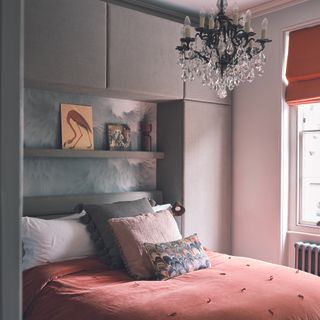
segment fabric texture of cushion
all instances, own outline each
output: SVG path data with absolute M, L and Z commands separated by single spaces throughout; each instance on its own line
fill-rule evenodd
M 75 259 L 95 255 L 96 251 L 94 245 L 86 228 L 78 219 L 74 219 L 75 216 L 69 219 L 56 219 L 48 220 L 30 217 L 22 217 L 22 236 L 24 255 L 23 254 L 22 264 L 23 270 L 25 270 L 35 266 L 53 262 Z
M 150 279 L 154 278 L 153 267 L 144 249 L 144 242 L 157 243 L 177 240 L 182 238 L 175 220 L 169 211 L 162 211 L 162 212 L 137 216 L 135 217 L 110 219 L 109 222 L 119 245 L 127 271 L 132 276 L 137 279 Z
M 87 224 L 87 227 L 95 244 L 99 258 L 112 269 L 120 269 L 124 267 L 120 252 L 109 224 L 108 225 L 108 220 L 114 218 L 135 216 L 141 214 L 150 213 L 154 212 L 147 198 L 143 198 L 135 201 L 125 201 L 105 204 L 93 205 L 88 205 L 84 204 L 84 209 L 88 214 L 80 219 L 83 223 Z
M 180 240 L 164 243 L 145 243 L 144 247 L 153 266 L 156 278 L 159 280 L 169 279 L 183 274 L 201 269 L 209 268 L 211 265 L 210 261 L 203 248 L 196 234 Z

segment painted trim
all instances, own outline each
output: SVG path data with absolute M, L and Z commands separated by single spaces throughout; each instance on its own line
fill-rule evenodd
M 289 107 L 285 100 L 286 86 L 287 88 L 286 70 L 288 51 L 288 32 L 282 31 L 282 40 L 281 44 L 282 60 L 282 91 L 280 104 L 281 106 L 281 134 L 280 141 L 281 145 L 280 160 L 281 165 L 280 180 L 280 250 L 279 263 L 283 265 L 287 265 L 288 259 L 288 253 L 286 249 L 286 235 L 288 228 L 288 216 L 290 200 L 289 202 L 290 191 L 289 187 L 290 167 L 290 148 L 289 141 L 290 123 L 289 119 L 290 113 Z
M 139 0 L 101 0 L 109 3 L 121 6 L 139 11 L 149 14 L 157 16 L 171 20 L 181 23 L 183 23 L 186 14 L 189 14 L 192 22 L 194 22 L 198 20 L 197 14 L 188 12 L 182 12 L 172 9 L 163 7 Z
M 184 98 L 183 101 L 187 101 L 203 103 L 215 104 L 215 105 L 227 107 L 232 107 L 232 103 L 229 103 L 217 101 L 207 100 L 205 99 L 201 100 L 194 98 Z
M 183 22 L 185 15 L 189 15 L 191 19 L 192 23 L 198 23 L 198 12 L 193 12 L 188 10 L 182 11 L 174 9 L 175 8 L 164 7 L 160 5 L 152 4 L 146 1 L 138 0 L 101 0 L 108 2 L 142 11 L 169 19 L 174 21 Z M 305 2 L 309 0 L 271 0 L 266 3 L 259 5 L 251 7 L 247 7 L 242 10 L 250 9 L 254 17 L 258 17 L 266 14 L 284 9 L 285 9 Z
M 273 0 L 266 3 L 250 8 L 254 17 L 256 17 L 268 14 L 277 11 L 285 9 L 305 2 L 309 0 Z

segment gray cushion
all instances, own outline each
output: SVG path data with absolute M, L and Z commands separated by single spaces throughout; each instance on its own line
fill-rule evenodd
M 109 219 L 113 218 L 130 217 L 148 213 L 153 213 L 153 209 L 149 203 L 148 199 L 144 198 L 139 200 L 118 202 L 109 204 L 89 205 L 84 204 L 84 209 L 87 213 L 86 217 L 81 218 L 81 221 L 87 224 L 87 227 L 96 246 L 100 259 L 113 269 L 118 269 L 124 267 L 117 244 L 116 244 L 114 236 L 108 222 Z

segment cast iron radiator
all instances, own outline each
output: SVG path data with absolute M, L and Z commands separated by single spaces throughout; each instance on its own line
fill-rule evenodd
M 296 242 L 295 245 L 295 268 L 300 270 L 320 276 L 320 244 L 311 243 L 307 242 Z

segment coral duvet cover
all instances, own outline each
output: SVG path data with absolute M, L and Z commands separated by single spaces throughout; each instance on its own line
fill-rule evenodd
M 33 268 L 24 272 L 24 289 L 23 293 L 24 303 L 24 320 L 65 320 L 69 319 L 80 320 L 88 319 L 97 320 L 142 320 L 146 319 L 155 320 L 165 319 L 204 320 L 256 320 L 263 319 L 302 320 L 320 320 L 320 278 L 300 271 L 251 259 L 230 256 L 209 252 L 208 254 L 212 262 L 212 268 L 187 274 L 165 281 L 132 281 L 125 272 L 109 270 L 95 258 L 82 259 L 52 264 Z

